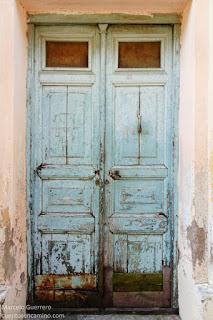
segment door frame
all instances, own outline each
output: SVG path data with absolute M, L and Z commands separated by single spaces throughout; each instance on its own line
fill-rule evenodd
M 78 24 L 101 24 L 105 23 L 112 24 L 139 24 L 143 25 L 148 24 L 158 25 L 167 24 L 172 25 L 173 32 L 173 52 L 172 75 L 173 73 L 171 88 L 172 86 L 171 99 L 173 107 L 173 118 L 172 118 L 174 130 L 173 143 L 173 173 L 172 177 L 173 191 L 171 195 L 172 200 L 172 230 L 171 228 L 173 246 L 172 257 L 172 263 L 173 275 L 172 274 L 171 310 L 177 310 L 178 306 L 178 278 L 177 274 L 178 260 L 178 184 L 179 152 L 179 97 L 180 67 L 179 63 L 180 51 L 180 17 L 177 15 L 154 15 L 154 17 L 147 16 L 123 15 L 118 14 L 112 15 L 87 15 L 89 14 L 77 15 L 50 14 L 44 15 L 40 14 L 29 16 L 28 33 L 28 60 L 27 83 L 27 146 L 26 150 L 27 168 L 27 250 L 28 272 L 28 301 L 33 303 L 33 259 L 32 236 L 33 230 L 31 220 L 33 207 L 32 202 L 33 199 L 32 194 L 33 179 L 34 173 L 32 170 L 32 158 L 31 154 L 32 146 L 32 116 L 34 111 L 35 97 L 35 65 L 34 61 L 35 57 L 35 27 L 38 25 L 46 25 L 53 26 L 64 24 L 74 25 L 78 20 Z M 142 310 L 151 311 L 147 309 L 142 308 Z

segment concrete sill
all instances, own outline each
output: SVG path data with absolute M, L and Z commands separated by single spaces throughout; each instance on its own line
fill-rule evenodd
M 213 298 L 213 285 L 207 284 L 200 284 L 198 285 L 197 285 L 199 293 L 200 293 L 201 298 L 201 302 L 204 302 L 210 298 Z

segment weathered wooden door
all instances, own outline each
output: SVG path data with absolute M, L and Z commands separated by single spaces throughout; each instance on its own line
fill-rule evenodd
M 96 26 L 36 27 L 35 38 L 34 86 L 32 94 L 33 107 L 32 118 L 31 162 L 32 228 L 32 279 L 33 284 L 30 288 L 36 301 L 73 306 L 158 307 L 169 307 L 171 294 L 172 247 L 171 226 L 173 218 L 172 202 L 173 160 L 172 152 L 173 124 L 171 95 L 172 59 L 172 28 L 168 26 L 114 26 L 100 25 Z
M 105 186 L 106 194 L 105 233 L 107 274 L 106 281 L 107 295 L 113 302 L 113 306 L 146 307 L 152 307 L 157 306 L 166 307 L 170 306 L 171 254 L 172 247 L 170 229 L 172 220 L 170 202 L 172 162 L 172 116 L 171 93 L 172 51 L 172 27 L 138 26 L 111 26 L 108 30 L 107 40 L 106 125 L 106 164 L 105 169 L 109 183 Z

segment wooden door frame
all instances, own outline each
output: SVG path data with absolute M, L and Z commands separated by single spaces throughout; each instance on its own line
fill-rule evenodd
M 178 253 L 178 179 L 179 157 L 179 108 L 179 97 L 180 67 L 179 63 L 180 51 L 180 16 L 176 15 L 166 15 L 141 16 L 116 14 L 110 15 L 105 14 L 103 15 L 99 14 L 91 15 L 86 14 L 78 15 L 48 14 L 29 15 L 28 23 L 28 58 L 27 93 L 27 146 L 26 150 L 27 168 L 27 244 L 28 278 L 28 301 L 33 303 L 33 272 L 32 233 L 33 231 L 31 223 L 33 194 L 32 191 L 33 179 L 31 150 L 32 144 L 32 115 L 34 111 L 35 97 L 35 67 L 34 63 L 35 55 L 35 27 L 38 25 L 46 25 L 53 26 L 67 24 L 65 25 L 80 24 L 98 24 L 102 23 L 113 24 L 150 24 L 157 25 L 168 24 L 173 26 L 173 50 L 172 87 L 172 91 L 173 119 L 174 132 L 173 141 L 173 194 L 170 196 L 173 198 L 172 207 L 173 215 L 172 228 L 173 240 L 172 265 L 173 269 L 171 298 L 172 300 L 171 309 L 167 310 L 172 312 L 178 308 L 178 281 L 177 277 Z M 137 308 L 137 311 L 148 313 L 152 312 L 153 310 Z M 124 307 L 123 311 L 128 311 Z M 129 311 L 134 311 L 132 307 Z M 161 313 L 163 310 L 159 308 Z

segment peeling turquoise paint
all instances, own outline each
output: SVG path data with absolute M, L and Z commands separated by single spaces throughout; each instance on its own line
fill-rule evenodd
M 175 180 L 174 163 L 175 112 L 176 104 L 173 94 L 173 71 L 174 60 L 172 26 L 124 26 L 102 24 L 98 26 L 39 26 L 35 28 L 35 40 L 31 39 L 32 55 L 29 65 L 32 84 L 30 90 L 29 126 L 31 134 L 28 138 L 30 155 L 29 166 L 29 194 L 32 199 L 31 210 L 32 247 L 28 250 L 33 259 L 29 261 L 31 275 L 68 275 L 75 274 L 96 275 L 97 298 L 104 288 L 108 288 L 104 296 L 111 306 L 119 306 L 123 298 L 117 293 L 113 297 L 112 272 L 135 273 L 165 273 L 165 268 L 171 269 L 174 253 L 174 201 L 173 196 Z M 64 41 L 89 41 L 89 67 L 83 70 L 49 68 L 45 67 L 45 40 Z M 118 70 L 118 41 L 161 41 L 161 67 L 157 69 L 133 69 Z M 169 292 L 162 291 L 162 297 L 151 300 L 152 306 L 165 307 L 172 306 L 169 298 L 162 306 L 160 300 Z M 142 298 L 136 301 L 135 307 L 144 307 Z M 79 278 L 75 278 L 73 284 L 80 288 Z M 100 305 L 98 298 L 92 305 Z M 32 280 L 29 291 L 33 291 Z

